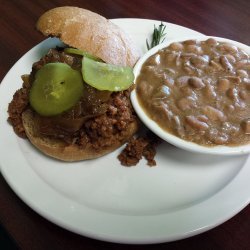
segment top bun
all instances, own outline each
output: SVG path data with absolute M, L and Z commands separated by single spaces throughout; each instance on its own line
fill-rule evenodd
M 133 43 L 128 37 L 120 28 L 102 16 L 88 10 L 76 7 L 64 6 L 66 7 L 58 7 L 45 12 L 39 19 L 36 26 L 38 30 L 46 36 L 54 36 L 60 38 L 61 41 L 70 46 L 87 52 L 95 56 L 100 58 L 107 63 L 123 66 L 128 66 L 133 67 L 139 58 L 139 54 Z

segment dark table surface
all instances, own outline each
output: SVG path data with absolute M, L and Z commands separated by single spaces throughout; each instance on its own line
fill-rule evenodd
M 0 5 L 0 75 L 0 81 L 15 62 L 25 53 L 35 45 L 45 38 L 34 30 L 34 26 L 39 16 L 47 10 L 57 6 L 70 5 L 86 8 L 109 18 L 142 18 L 162 20 L 191 28 L 205 34 L 229 38 L 250 45 L 250 0 L 223 0 L 219 1 L 195 0 L 185 1 L 165 0 L 126 0 L 105 0 L 66 1 L 52 0 L 48 1 L 16 0 L 7 1 L 1 0 Z M 233 218 L 214 229 L 200 235 L 191 238 L 170 243 L 165 243 L 156 245 L 140 246 L 113 244 L 91 239 L 72 233 L 53 224 L 40 216 L 21 201 L 0 175 L 0 223 L 5 232 L 0 236 L 0 248 L 2 249 L 4 239 L 11 238 L 16 246 L 22 249 L 146 249 L 250 249 L 250 209 L 249 205 Z

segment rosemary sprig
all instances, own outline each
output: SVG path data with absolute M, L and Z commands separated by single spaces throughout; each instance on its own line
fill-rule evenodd
M 164 33 L 166 26 L 167 25 L 164 25 L 161 21 L 161 23 L 158 27 L 157 29 L 155 25 L 154 26 L 154 30 L 152 36 L 151 44 L 150 45 L 147 39 L 146 38 L 146 42 L 147 48 L 148 50 L 163 42 L 165 39 L 166 33 Z

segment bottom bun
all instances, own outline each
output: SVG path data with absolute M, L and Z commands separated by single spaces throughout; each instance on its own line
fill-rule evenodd
M 26 134 L 32 144 L 45 154 L 51 157 L 64 161 L 70 162 L 91 159 L 97 158 L 109 153 L 117 149 L 131 138 L 136 132 L 138 128 L 138 122 L 136 121 L 130 123 L 122 138 L 111 145 L 103 148 L 96 149 L 90 144 L 86 145 L 84 148 L 79 146 L 75 144 L 68 145 L 63 141 L 59 139 L 50 138 L 48 137 L 42 136 L 38 133 L 38 129 L 36 121 L 34 118 L 34 114 L 32 110 L 28 109 L 22 114 L 23 125 L 25 129 Z

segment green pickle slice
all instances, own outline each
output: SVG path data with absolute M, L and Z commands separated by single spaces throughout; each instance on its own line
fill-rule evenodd
M 117 91 L 121 91 L 129 88 L 129 86 L 133 84 L 134 78 L 133 70 L 129 67 L 124 67 L 108 64 L 102 62 L 98 62 L 87 57 L 84 57 L 82 61 L 82 71 L 83 79 L 86 83 L 99 90 Z
M 46 116 L 52 116 L 57 115 L 63 112 L 68 110 L 72 107 L 78 102 L 82 95 L 84 87 L 81 73 L 78 71 L 73 69 L 68 65 L 64 63 L 50 63 L 45 65 L 37 72 L 35 76 L 35 80 L 31 88 L 29 96 L 29 100 L 31 105 L 35 111 L 41 115 Z
M 99 58 L 92 55 L 84 51 L 78 49 L 72 48 L 65 48 L 64 51 L 65 52 L 69 54 L 74 54 L 83 56 L 87 57 L 96 61 L 101 61 L 101 59 L 99 59 Z

